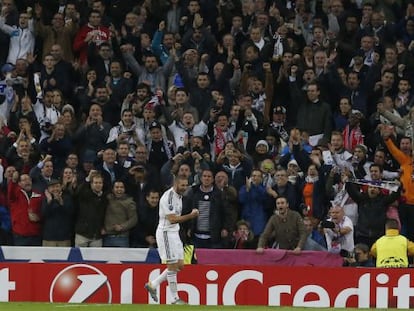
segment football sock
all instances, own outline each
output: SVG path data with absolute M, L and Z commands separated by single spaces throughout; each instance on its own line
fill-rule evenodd
M 152 281 L 151 280 L 150 285 L 154 288 L 158 287 L 161 283 L 167 279 L 167 274 L 168 270 L 166 268 L 159 276 Z
M 173 301 L 179 299 L 177 287 L 177 272 L 175 271 L 167 271 L 167 279 L 169 287 L 170 292 L 172 296 Z

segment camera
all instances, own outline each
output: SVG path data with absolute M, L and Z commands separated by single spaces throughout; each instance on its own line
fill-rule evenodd
M 339 253 L 341 257 L 346 258 L 352 258 L 358 261 L 357 256 L 357 255 L 354 251 L 350 251 L 343 249 L 341 249 Z
M 334 222 L 326 220 L 323 220 L 321 223 L 321 227 L 324 228 L 328 229 L 332 229 L 336 227 L 336 224 Z

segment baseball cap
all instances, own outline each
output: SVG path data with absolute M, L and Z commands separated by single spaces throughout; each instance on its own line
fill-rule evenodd
M 58 184 L 60 184 L 60 181 L 57 179 L 51 179 L 48 183 L 47 185 L 48 187 L 51 186 Z
M 96 152 L 92 151 L 94 150 L 87 150 L 85 151 L 82 158 L 83 162 L 87 162 L 91 163 L 95 162 L 95 161 L 97 157 Z
M 285 114 L 286 112 L 286 108 L 282 106 L 277 106 L 273 109 L 273 113 L 276 114 Z
M 155 128 L 157 128 L 161 130 L 161 124 L 159 122 L 155 121 L 153 121 L 149 126 L 149 130 L 151 130 Z

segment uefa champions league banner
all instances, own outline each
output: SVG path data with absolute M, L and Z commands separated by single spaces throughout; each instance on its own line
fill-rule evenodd
M 311 307 L 315 308 L 350 307 L 387 309 L 392 308 L 407 309 L 414 308 L 414 274 L 412 269 L 340 268 L 252 266 L 222 265 L 188 265 L 179 275 L 178 289 L 180 296 L 192 305 L 257 305 Z M 75 263 L 2 263 L 0 265 L 0 301 L 20 301 L 73 303 L 128 304 L 136 303 L 143 304 L 155 304 L 144 288 L 147 279 L 155 279 L 166 266 L 142 264 L 97 264 Z M 160 304 L 171 303 L 166 281 L 158 290 Z

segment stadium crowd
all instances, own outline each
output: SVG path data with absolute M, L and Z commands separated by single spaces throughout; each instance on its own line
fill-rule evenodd
M 183 240 L 203 248 L 256 248 L 260 252 L 267 247 L 289 249 L 298 254 L 301 250 L 352 251 L 358 242 L 370 246 L 385 233 L 386 218 L 397 219 L 405 236 L 414 242 L 414 174 L 413 165 L 414 99 L 411 89 L 414 78 L 414 1 L 408 0 L 135 0 L 39 0 L 1 0 L 0 29 L 1 100 L 0 111 L 0 211 L 3 245 L 156 247 L 155 230 L 158 223 L 158 206 L 160 195 L 173 184 L 174 176 L 185 176 L 191 185 L 183 197 L 184 211 L 199 210 L 199 217 L 183 226 Z

